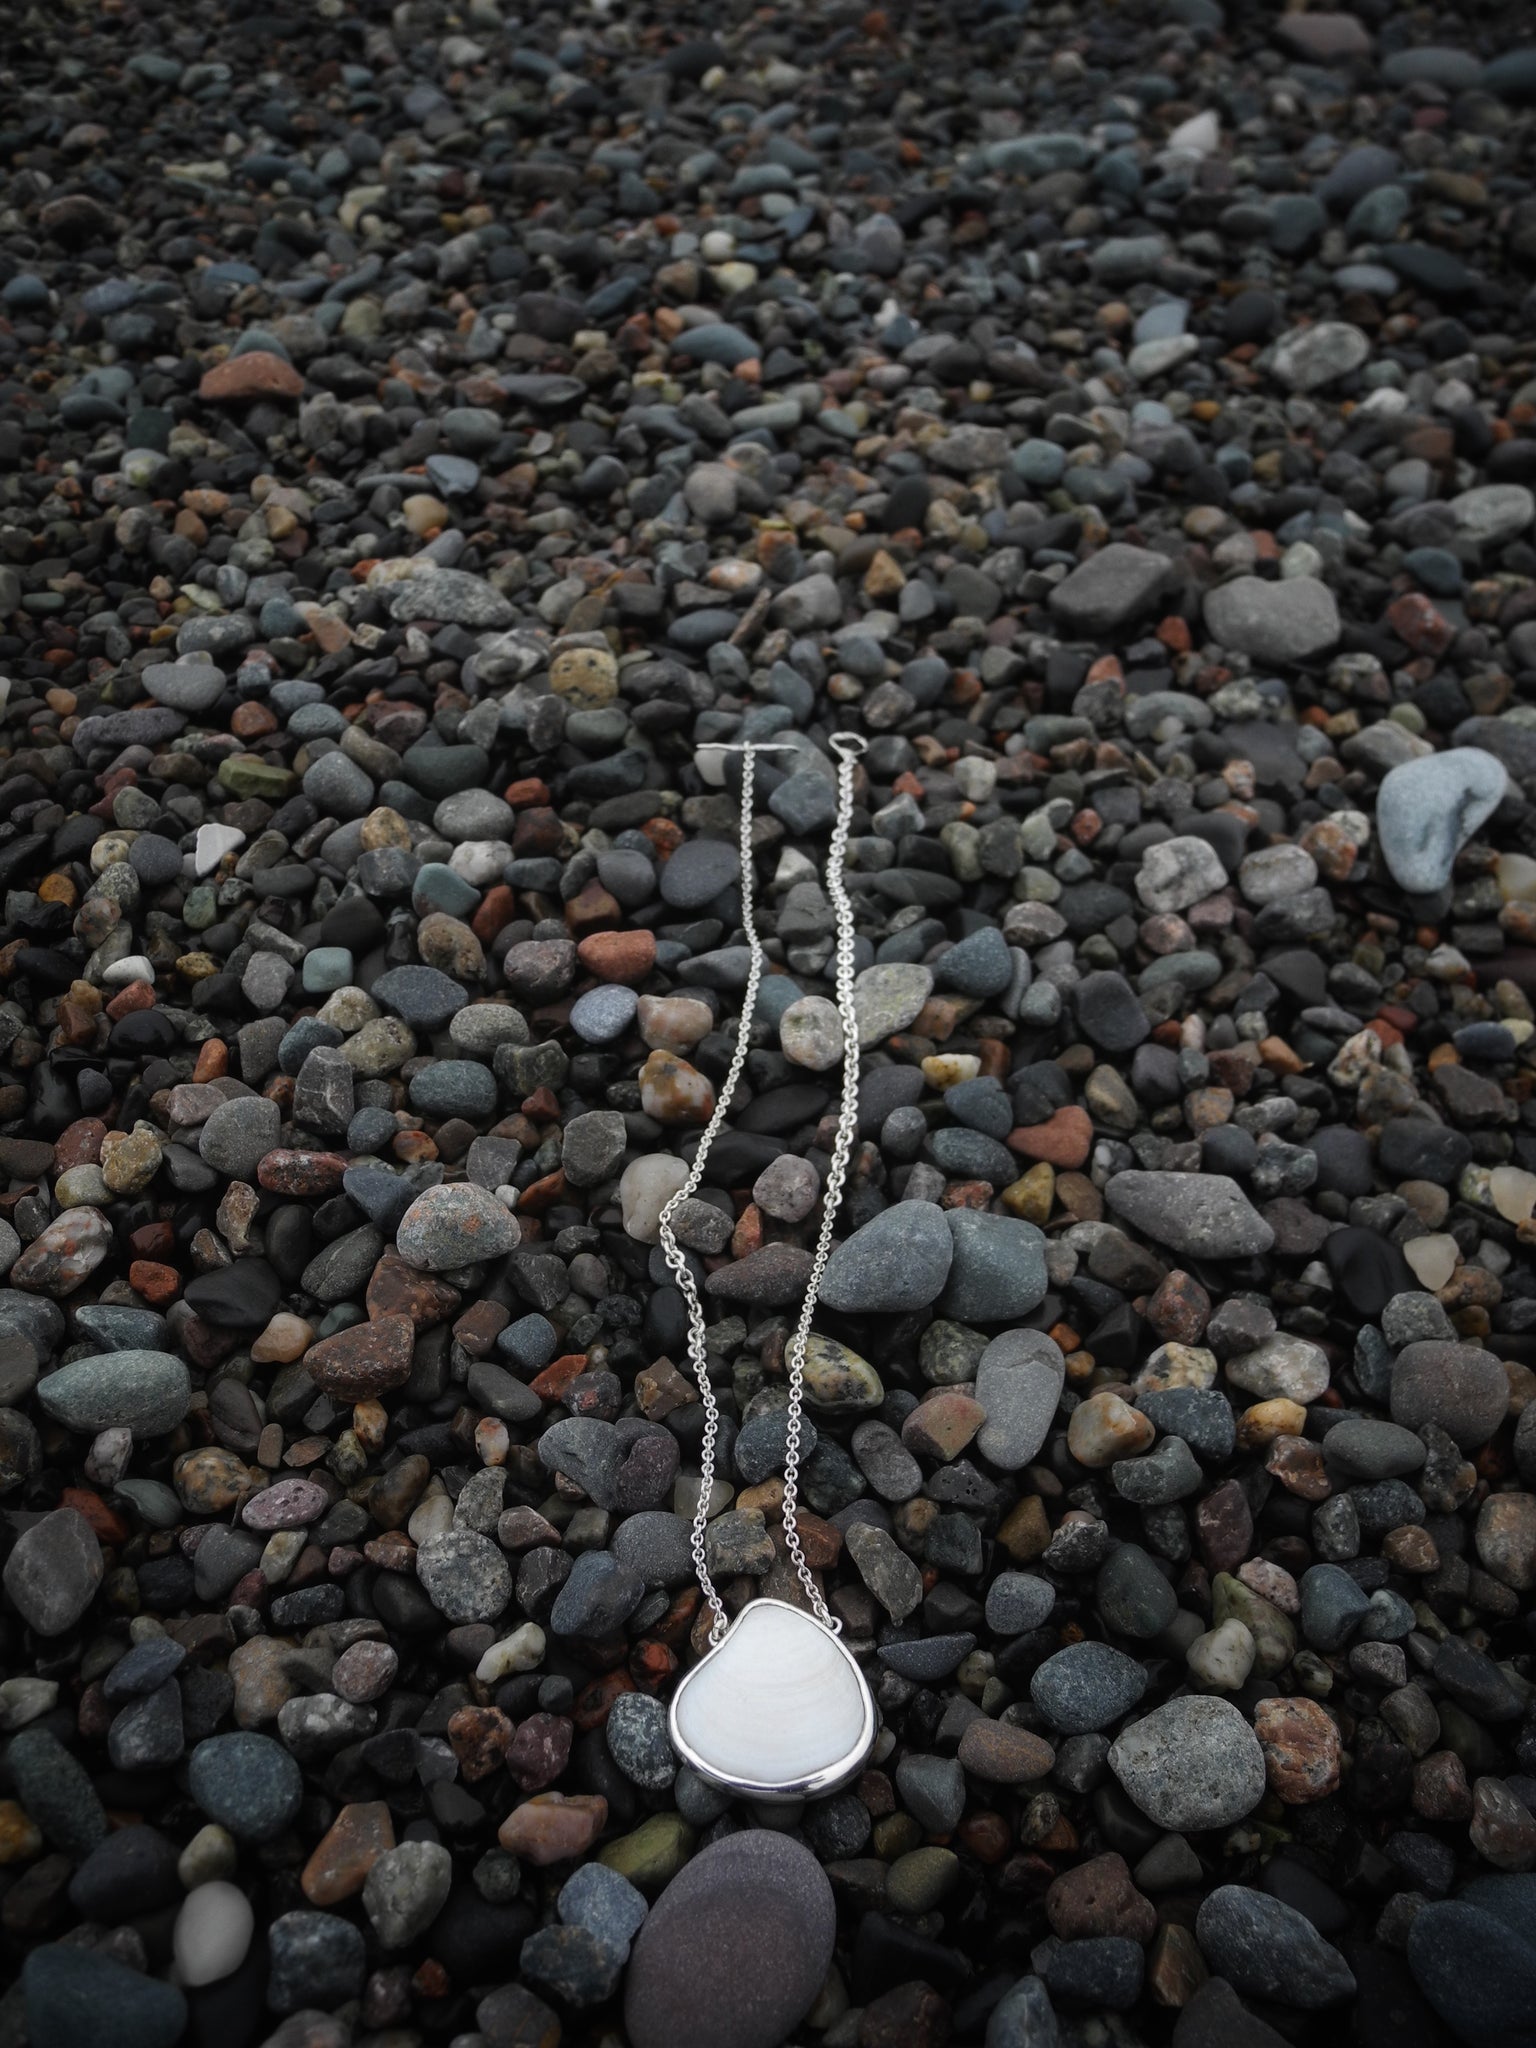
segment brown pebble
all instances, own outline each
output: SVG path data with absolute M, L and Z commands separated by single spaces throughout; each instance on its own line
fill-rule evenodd
M 305 1367 L 321 1391 L 345 1400 L 373 1397 L 402 1385 L 410 1376 L 417 1328 L 409 1315 L 392 1313 L 328 1336 L 311 1346 L 304 1356 Z
M 1264 1756 L 1268 1786 L 1285 1805 L 1296 1806 L 1310 1804 L 1327 1797 L 1339 1787 L 1341 1773 L 1341 1742 L 1337 1726 L 1319 1702 L 1303 1697 L 1274 1697 L 1261 1701 L 1254 1716 L 1255 1733 Z
M 1122 1936 L 1145 1944 L 1157 1928 L 1157 1909 L 1136 1887 L 1123 1856 L 1110 1851 L 1094 1857 L 1057 1877 L 1046 1895 L 1046 1912 L 1053 1932 L 1065 1940 L 1099 1936 Z
M 989 1783 L 1010 1785 L 1032 1781 L 1045 1776 L 1054 1767 L 1055 1755 L 1049 1744 L 1031 1730 L 988 1718 L 973 1719 L 962 1733 L 958 1753 L 960 1764 L 968 1772 Z
M 360 1894 L 376 1858 L 395 1846 L 395 1831 L 388 1803 L 378 1801 L 346 1804 L 310 1856 L 299 1880 L 306 1899 L 315 1907 L 327 1907 Z
M 544 1791 L 516 1806 L 497 1830 L 500 1847 L 540 1867 L 581 1857 L 591 1848 L 606 1827 L 608 1814 L 607 1800 L 599 1795 L 570 1795 Z

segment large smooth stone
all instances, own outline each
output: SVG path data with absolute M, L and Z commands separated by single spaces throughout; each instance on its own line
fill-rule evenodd
M 955 1322 L 970 1323 L 1010 1321 L 1030 1313 L 1044 1298 L 1048 1285 L 1044 1235 L 1036 1226 L 1021 1219 L 958 1207 L 943 1213 L 954 1247 L 942 1302 L 943 1313 Z
M 185 1418 L 191 1401 L 191 1381 L 186 1365 L 174 1354 L 154 1349 L 135 1348 L 76 1359 L 43 1379 L 38 1386 L 38 1402 L 52 1419 L 81 1434 L 126 1426 L 140 1439 L 171 1431 Z
M 819 1298 L 828 1308 L 844 1314 L 905 1313 L 930 1305 L 944 1288 L 954 1256 L 955 1243 L 944 1212 L 932 1203 L 903 1202 L 877 1214 L 835 1248 L 823 1276 Z
M 625 2029 L 633 2048 L 781 2048 L 816 2001 L 832 1959 L 837 1915 L 830 1883 L 810 1850 L 786 1835 L 752 1828 L 715 1843 L 695 1856 L 664 1890 L 636 1938 L 625 1990 Z
M 671 1706 L 670 1731 L 674 1746 L 700 1774 L 757 1798 L 830 1792 L 860 1769 L 875 1733 L 873 1706 L 861 1672 L 841 1642 L 806 1613 L 777 1600 L 757 1600 L 745 1607 L 720 1644 L 679 1684 Z
M 128 1967 L 113 1956 L 62 1943 L 53 1943 L 32 1950 L 20 1974 L 29 2048 L 147 2048 L 170 2048 L 182 2038 L 187 2022 L 187 2004 L 181 1989 Z
M 1171 1700 L 1125 1729 L 1110 1749 L 1108 1761 L 1125 1792 L 1146 1816 L 1166 1831 L 1201 1830 L 1235 1824 L 1252 1812 L 1264 1795 L 1266 1779 L 1263 1753 L 1251 1726 L 1232 1702 L 1211 1696 L 1193 1695 Z
M 1509 784 L 1505 766 L 1491 754 L 1478 747 L 1459 747 L 1402 763 L 1391 769 L 1383 780 L 1377 798 L 1377 834 L 1383 857 L 1396 883 L 1411 894 L 1429 895 L 1449 884 L 1456 856 L 1496 809 Z
M 1407 1950 L 1408 1964 L 1420 1989 L 1457 2038 L 1471 2048 L 1529 2048 L 1531 2012 L 1536 2009 L 1536 1874 L 1488 1875 L 1474 1879 L 1457 1900 L 1431 1900 L 1416 1914 L 1410 1927 Z
M 1128 1169 L 1115 1174 L 1105 1185 L 1106 1202 L 1121 1220 L 1182 1256 L 1211 1259 L 1244 1258 L 1268 1251 L 1274 1244 L 1274 1228 L 1253 1209 L 1239 1185 L 1226 1175 L 1155 1170 Z

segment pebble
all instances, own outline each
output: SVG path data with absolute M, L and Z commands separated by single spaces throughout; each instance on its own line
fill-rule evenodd
M 497 1547 L 486 1537 L 461 1527 L 433 1535 L 420 1544 L 416 1558 L 417 1577 L 433 1605 L 450 1623 L 493 1622 L 506 1610 L 513 1584 L 509 1565 Z
M 995 1337 L 984 1350 L 976 1368 L 976 1397 L 987 1417 L 977 1438 L 977 1448 L 989 1462 L 1003 1470 L 1018 1470 L 1033 1460 L 1044 1442 L 1059 1403 L 1066 1364 L 1058 1346 L 1042 1332 L 1014 1331 Z
M 381 1947 L 387 1950 L 407 1948 L 429 1929 L 446 1904 L 453 1877 L 453 1855 L 441 1842 L 414 1839 L 383 1850 L 371 1863 L 362 1893 L 363 1906 Z
M 1205 601 L 1205 620 L 1212 637 L 1222 647 L 1264 663 L 1291 664 L 1314 660 L 1337 646 L 1342 630 L 1336 599 L 1327 585 L 1313 577 L 1295 577 L 1272 583 L 1244 575 L 1211 591 Z
M 1273 1228 L 1255 1211 L 1234 1179 L 1220 1174 L 1197 1175 L 1163 1171 L 1127 1170 L 1116 1174 L 1105 1189 L 1111 1207 L 1130 1223 L 1180 1256 L 1219 1259 L 1243 1258 L 1268 1250 L 1274 1242 Z
M 1055 1728 L 1068 1735 L 1086 1735 L 1113 1723 L 1138 1702 L 1146 1690 L 1147 1675 L 1138 1661 L 1111 1646 L 1097 1641 L 1080 1641 L 1056 1652 L 1038 1667 L 1030 1681 L 1030 1698 Z
M 1342 1956 L 1297 1909 L 1265 1893 L 1232 1883 L 1215 1888 L 1203 1901 L 1196 1920 L 1197 1937 L 1208 1963 L 1242 1994 L 1283 2002 L 1306 2012 L 1326 2009 L 1351 1996 L 1356 1988 L 1355 1977 Z
M 428 1273 L 449 1271 L 504 1255 L 519 1242 L 519 1229 L 515 1219 L 491 1192 L 467 1182 L 426 1188 L 411 1205 L 397 1227 L 396 1242 L 400 1257 L 409 1265 Z
M 1125 1729 L 1110 1749 L 1108 1764 L 1134 1804 L 1162 1829 L 1181 1832 L 1231 1825 L 1248 1815 L 1264 1795 L 1265 1758 L 1253 1730 L 1236 1706 L 1220 1698 L 1196 1695 L 1167 1702 Z
M 1457 1899 L 1428 1899 L 1408 1927 L 1406 1955 L 1414 1981 L 1439 2016 L 1463 2042 L 1485 2041 L 1510 2048 L 1527 2028 L 1531 1985 L 1536 1979 L 1536 1941 L 1533 1937 L 1533 1896 L 1529 1878 L 1481 1874 L 1472 1880 Z
M 827 1307 L 843 1313 L 897 1313 L 928 1307 L 945 1288 L 957 1244 L 945 1215 L 931 1204 L 908 1202 L 884 1210 L 837 1245 L 823 1275 L 819 1298 Z
M 185 1988 L 198 1988 L 229 1978 L 244 1963 L 254 1932 L 254 1911 L 248 1896 L 233 1883 L 213 1880 L 189 1892 L 177 1915 L 172 1940 L 178 1978 Z
M 812 1853 L 788 1836 L 752 1827 L 700 1850 L 655 1901 L 635 1943 L 624 1992 L 624 2022 L 633 2048 L 705 2048 L 724 2039 L 748 2048 L 774 2048 L 798 2026 L 818 1996 L 832 1956 L 836 1914 L 831 1886 Z
M 1390 1408 L 1393 1421 L 1416 1431 L 1430 1424 L 1442 1430 L 1466 1450 L 1486 1444 L 1504 1418 L 1509 1404 L 1509 1382 L 1497 1357 L 1474 1344 L 1423 1340 L 1407 1344 L 1398 1354 L 1391 1371 Z
M 4 1592 L 30 1628 L 43 1637 L 56 1637 L 71 1628 L 89 1607 L 106 1570 L 98 1537 L 83 1516 L 73 1508 L 63 1507 L 41 1516 L 22 1530 L 8 1556 L 3 1573 Z
M 60 1942 L 38 1946 L 27 1956 L 19 1979 L 28 2040 L 38 2048 L 63 2048 L 66 2043 L 88 2038 L 100 2042 L 103 2048 L 174 2048 L 187 2025 L 187 2002 L 181 1990 L 128 1965 L 112 1954 Z
M 245 1730 L 206 1738 L 192 1752 L 189 1764 L 189 1790 L 201 1811 L 241 1841 L 266 1842 L 280 1834 L 297 1815 L 303 1794 L 302 1772 L 289 1753 L 271 1736 Z
M 1457 854 L 1487 821 L 1505 795 L 1509 780 L 1502 763 L 1479 749 L 1459 747 L 1394 766 L 1382 780 L 1376 803 L 1376 830 L 1383 858 L 1394 880 L 1411 895 L 1432 895 L 1450 882 Z

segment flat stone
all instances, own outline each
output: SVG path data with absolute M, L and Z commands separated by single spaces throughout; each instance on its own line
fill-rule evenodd
M 1033 1462 L 1042 1447 L 1056 1413 L 1064 1383 L 1065 1361 L 1058 1345 L 1041 1331 L 1008 1331 L 994 1338 L 983 1352 L 976 1370 L 976 1397 L 987 1417 L 975 1440 L 977 1453 L 1003 1471 L 1016 1471 Z
M 1207 592 L 1204 602 L 1205 624 L 1218 646 L 1259 661 L 1283 664 L 1309 662 L 1332 650 L 1340 641 L 1342 626 L 1336 600 L 1328 586 L 1313 577 L 1298 577 L 1271 582 L 1253 576 L 1240 576 Z
M 1201 1903 L 1195 1930 L 1208 1963 L 1241 1993 L 1307 2011 L 1323 2010 L 1355 1995 L 1355 1978 L 1342 1956 L 1299 1911 L 1264 1892 L 1231 1883 L 1217 1888 Z
M 127 1428 L 139 1439 L 162 1435 L 177 1427 L 186 1416 L 191 1402 L 191 1378 L 183 1361 L 169 1352 L 133 1348 L 77 1359 L 39 1382 L 38 1400 L 46 1413 L 75 1432 L 93 1435 L 109 1428 Z
M 1451 880 L 1456 856 L 1494 812 L 1508 789 L 1508 775 L 1502 763 L 1478 747 L 1459 747 L 1396 765 L 1384 778 L 1377 796 L 1376 825 L 1382 856 L 1397 883 L 1412 894 L 1429 895 L 1445 887 Z
M 6 1594 L 29 1627 L 44 1637 L 58 1636 L 73 1627 L 89 1607 L 104 1576 L 105 1566 L 100 1544 L 88 1521 L 72 1507 L 53 1510 L 21 1531 L 4 1565 L 3 1582 Z
M 1236 1182 L 1224 1175 L 1184 1173 L 1130 1169 L 1113 1175 L 1104 1189 L 1111 1209 L 1145 1235 L 1182 1256 L 1218 1259 L 1250 1257 L 1269 1250 L 1274 1242 L 1274 1230 L 1252 1207 Z
M 21 1969 L 20 1984 L 29 2048 L 69 2048 L 69 2044 L 90 2041 L 97 2048 L 175 2048 L 187 2025 L 187 2002 L 180 1988 L 128 1966 L 112 1955 L 70 1943 L 50 1943 L 31 1950 Z
M 1120 541 L 1100 548 L 1052 589 L 1049 602 L 1052 614 L 1067 634 L 1091 638 L 1114 632 L 1149 609 L 1169 579 L 1170 565 L 1166 557 Z

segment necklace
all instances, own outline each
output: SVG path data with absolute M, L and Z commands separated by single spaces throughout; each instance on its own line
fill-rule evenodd
M 701 1185 L 711 1147 L 725 1120 L 745 1062 L 765 957 L 755 927 L 751 832 L 756 755 L 791 749 L 763 741 L 720 750 L 742 754 L 740 850 L 742 915 L 750 959 L 734 1055 L 687 1177 L 659 1213 L 659 1243 L 687 1307 L 689 1356 L 704 1411 L 699 1497 L 692 1525 L 691 1550 L 698 1582 L 712 1614 L 708 1653 L 678 1684 L 668 1721 L 674 1750 L 701 1775 L 725 1789 L 759 1801 L 787 1801 L 823 1795 L 847 1783 L 862 1768 L 874 1741 L 877 1717 L 868 1687 L 807 1563 L 796 1520 L 805 1351 L 850 1160 L 858 1115 L 859 1035 L 853 1000 L 854 914 L 842 877 L 853 810 L 853 769 L 867 742 L 858 734 L 836 733 L 829 742 L 837 761 L 838 801 L 825 878 L 835 917 L 835 994 L 843 1038 L 843 1087 L 815 1252 L 800 1315 L 785 1352 L 788 1383 L 782 1519 L 786 1549 L 810 1609 L 772 1598 L 753 1599 L 730 1621 L 708 1568 L 706 1541 L 720 1414 L 708 1372 L 704 1313 L 694 1276 L 672 1230 L 673 1214 Z

